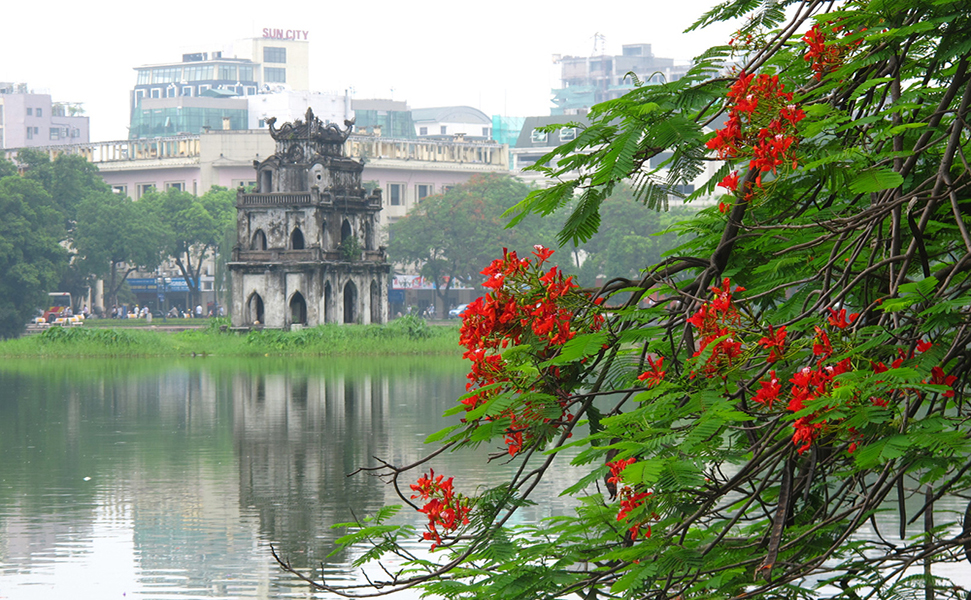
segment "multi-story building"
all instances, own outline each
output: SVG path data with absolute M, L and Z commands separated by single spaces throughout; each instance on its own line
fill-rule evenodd
M 688 71 L 689 65 L 674 65 L 674 59 L 654 56 L 650 44 L 631 44 L 622 46 L 622 55 L 597 54 L 584 57 L 567 56 L 555 58 L 561 66 L 562 88 L 553 90 L 555 107 L 551 113 L 558 115 L 581 114 L 595 104 L 620 97 L 635 87 L 635 82 L 627 75 L 633 72 L 642 83 L 658 83 L 676 81 Z
M 53 102 L 49 94 L 31 92 L 25 84 L 0 83 L 0 148 L 46 147 L 73 144 L 83 144 L 89 141 L 89 118 L 82 115 L 80 104 L 76 103 Z
M 103 178 L 117 192 L 137 200 L 149 189 L 165 190 L 171 188 L 201 194 L 216 185 L 233 189 L 257 186 L 253 160 L 262 160 L 275 152 L 274 141 L 267 129 L 234 131 L 212 130 L 203 133 L 148 139 L 121 140 L 47 148 L 53 156 L 62 152 L 82 155 L 97 165 Z M 465 181 L 474 174 L 486 172 L 508 172 L 509 156 L 507 146 L 490 141 L 397 139 L 383 136 L 354 134 L 345 141 L 345 156 L 355 159 L 366 159 L 361 181 L 366 189 L 383 189 L 383 205 L 378 224 L 381 229 L 405 215 L 410 208 L 427 196 L 443 192 Z M 15 158 L 16 150 L 11 149 L 4 153 L 9 160 Z
M 133 139 L 168 136 L 186 133 L 199 133 L 207 129 L 245 129 L 249 127 L 249 105 L 245 100 L 260 93 L 275 91 L 290 91 L 307 92 L 309 88 L 309 68 L 307 32 L 299 32 L 301 39 L 294 39 L 292 30 L 290 39 L 275 37 L 277 30 L 264 30 L 264 37 L 239 40 L 225 49 L 184 53 L 180 62 L 146 65 L 136 68 L 137 75 L 136 84 L 131 92 L 131 120 L 129 137 Z

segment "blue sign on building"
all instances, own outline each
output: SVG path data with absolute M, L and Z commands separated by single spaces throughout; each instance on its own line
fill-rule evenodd
M 155 293 L 157 289 L 157 280 L 154 278 L 127 278 L 127 282 L 132 292 L 137 293 Z

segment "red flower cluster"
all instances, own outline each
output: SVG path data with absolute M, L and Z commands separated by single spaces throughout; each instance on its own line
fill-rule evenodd
M 710 303 L 703 304 L 693 316 L 687 319 L 698 331 L 701 337 L 698 350 L 694 353 L 694 357 L 700 356 L 710 345 L 714 345 L 701 371 L 710 378 L 725 368 L 731 366 L 737 358 L 742 357 L 742 345 L 734 333 L 740 321 L 740 315 L 733 302 L 732 294 L 745 290 L 740 286 L 731 291 L 729 278 L 724 278 L 722 287 L 712 286 L 711 291 L 716 295 Z
M 830 23 L 824 27 L 816 24 L 801 38 L 808 46 L 804 59 L 808 62 L 816 80 L 821 81 L 823 77 L 839 68 L 852 47 L 850 44 L 843 43 L 836 39 L 844 27 L 838 25 L 834 26 Z M 862 43 L 862 38 L 853 45 L 858 46 Z
M 534 389 L 536 382 L 527 384 L 513 380 L 500 353 L 509 346 L 529 345 L 541 361 L 553 356 L 557 347 L 576 336 L 579 331 L 600 329 L 604 318 L 595 311 L 587 318 L 577 318 L 580 307 L 589 308 L 591 303 L 577 288 L 571 277 L 565 277 L 556 266 L 546 269 L 542 266 L 554 252 L 541 246 L 534 246 L 535 263 L 531 258 L 519 258 L 514 251 L 505 250 L 502 259 L 497 259 L 481 273 L 488 278 L 482 285 L 491 291 L 469 305 L 463 316 L 459 342 L 466 348 L 464 356 L 472 361 L 467 389 L 471 392 L 496 384 L 502 385 L 471 394 L 462 402 L 471 410 L 500 391 L 499 387 L 515 391 Z M 515 455 L 531 438 L 530 429 L 535 423 L 551 423 L 546 406 L 533 407 L 529 402 L 523 402 L 499 416 L 510 419 L 505 440 L 510 455 Z M 560 407 L 562 413 L 556 421 L 567 421 L 572 418 L 563 402 Z M 543 372 L 544 376 L 556 379 L 559 375 L 559 369 L 552 367 Z
M 418 511 L 428 515 L 427 531 L 423 535 L 424 540 L 433 540 L 432 550 L 442 543 L 441 533 L 447 534 L 453 532 L 461 525 L 469 524 L 468 515 L 471 510 L 470 500 L 453 491 L 453 478 L 444 479 L 443 475 L 436 476 L 431 468 L 428 475 L 424 475 L 418 479 L 416 484 L 410 486 L 412 490 L 419 493 L 411 496 L 412 499 L 419 498 L 428 502 Z
M 646 498 L 653 494 L 649 492 L 635 492 L 631 486 L 625 485 L 619 490 L 620 505 L 616 521 L 622 521 L 627 519 L 631 512 L 640 507 Z M 628 466 L 637 460 L 633 458 L 606 463 L 611 472 L 611 477 L 607 481 L 616 485 L 621 483 L 620 473 Z M 641 521 L 632 525 L 629 529 L 632 539 L 636 540 L 638 536 L 645 537 L 651 537 L 651 526 L 645 521 Z
M 793 100 L 793 93 L 785 91 L 777 76 L 747 74 L 742 72 L 727 94 L 730 105 L 727 122 L 707 143 L 708 148 L 716 151 L 720 159 L 750 157 L 749 167 L 758 172 L 755 185 L 760 188 L 762 173 L 776 172 L 778 167 L 791 163 L 794 169 L 796 164 L 793 146 L 796 142 L 796 124 L 805 117 L 805 113 Z M 739 173 L 735 171 L 724 178 L 718 185 L 736 194 L 740 181 Z M 748 189 L 743 191 L 748 199 L 752 190 Z M 727 206 L 720 206 L 723 213 Z

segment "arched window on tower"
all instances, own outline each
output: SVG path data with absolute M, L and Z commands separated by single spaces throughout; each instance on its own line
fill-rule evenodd
M 355 309 L 357 305 L 357 289 L 355 285 L 352 281 L 348 281 L 344 287 L 343 294 L 344 318 L 344 323 L 355 323 L 357 315 Z
M 291 299 L 289 304 L 290 312 L 290 322 L 293 324 L 298 324 L 305 325 L 307 321 L 307 312 L 306 301 L 300 292 L 295 292 Z
M 264 305 L 262 299 L 258 293 L 254 292 L 250 297 L 247 303 L 247 322 L 251 325 L 260 325 L 264 324 Z
M 266 236 L 262 229 L 257 229 L 253 236 L 251 243 L 251 250 L 267 250 L 267 241 Z
M 291 242 L 290 247 L 294 250 L 301 250 L 305 248 L 305 242 L 303 234 L 299 228 L 295 228 L 291 235 Z
M 352 230 L 349 222 L 346 218 L 343 222 L 341 229 L 341 243 L 343 244 L 352 234 Z

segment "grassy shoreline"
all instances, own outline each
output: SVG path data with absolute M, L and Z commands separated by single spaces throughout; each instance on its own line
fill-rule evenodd
M 39 334 L 0 342 L 0 358 L 48 357 L 132 357 L 195 356 L 235 357 L 258 356 L 410 355 L 460 355 L 458 326 L 431 326 L 414 316 L 395 320 L 386 325 L 327 325 L 298 331 L 262 330 L 239 333 L 219 330 L 226 321 L 217 319 L 209 320 L 205 327 L 174 332 L 143 327 L 109 326 L 65 328 L 55 327 Z

